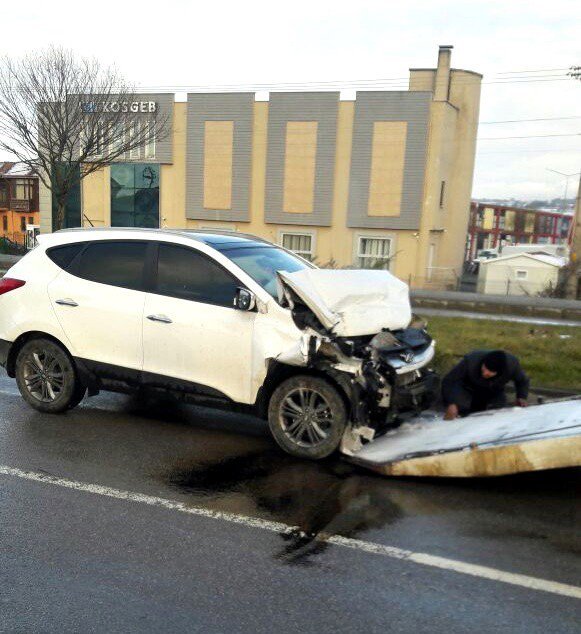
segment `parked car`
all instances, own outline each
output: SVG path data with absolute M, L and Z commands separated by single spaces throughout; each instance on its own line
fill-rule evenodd
M 41 412 L 62 413 L 102 390 L 128 392 L 140 390 L 168 391 L 192 402 L 249 410 L 267 419 L 275 440 L 287 453 L 316 460 L 331 454 L 343 442 L 344 450 L 375 434 L 402 411 L 423 409 L 431 402 L 437 377 L 427 368 L 434 355 L 434 343 L 424 329 L 409 327 L 411 315 L 408 287 L 385 270 L 323 270 L 287 250 L 253 236 L 230 232 L 125 229 L 79 229 L 38 236 L 39 245 L 9 270 L 0 282 L 0 362 L 16 380 L 24 401 Z

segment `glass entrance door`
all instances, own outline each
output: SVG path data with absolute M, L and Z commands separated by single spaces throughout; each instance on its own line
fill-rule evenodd
M 159 200 L 160 168 L 159 164 L 121 163 L 111 165 L 111 227 L 137 227 L 156 228 L 160 227 L 159 216 Z

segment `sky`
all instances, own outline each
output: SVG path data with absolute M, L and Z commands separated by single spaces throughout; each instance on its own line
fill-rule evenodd
M 270 0 L 195 2 L 183 0 L 101 0 L 92 4 L 68 0 L 29 0 L 22 4 L 13 2 L 3 5 L 0 55 L 15 56 L 53 44 L 72 49 L 80 55 L 97 57 L 104 65 L 113 64 L 133 85 L 150 87 L 235 85 L 247 90 L 249 85 L 310 84 L 311 89 L 319 88 L 317 82 L 337 82 L 336 89 L 353 87 L 353 81 L 387 79 L 387 87 L 404 90 L 409 67 L 435 67 L 439 44 L 453 45 L 452 66 L 483 73 L 478 147 L 472 197 L 548 199 L 564 195 L 565 179 L 547 168 L 571 175 L 581 171 L 581 81 L 564 77 L 568 67 L 581 64 L 581 3 L 577 0 L 460 0 L 355 1 L 299 0 L 284 3 Z M 579 177 L 569 179 L 569 196 L 574 194 Z M 552 119 L 548 121 L 519 121 L 525 119 Z M 515 120 L 519 123 L 484 123 Z

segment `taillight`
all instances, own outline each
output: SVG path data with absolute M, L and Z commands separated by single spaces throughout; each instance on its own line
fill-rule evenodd
M 0 295 L 2 295 L 21 287 L 25 285 L 26 282 L 21 280 L 10 278 L 0 278 Z

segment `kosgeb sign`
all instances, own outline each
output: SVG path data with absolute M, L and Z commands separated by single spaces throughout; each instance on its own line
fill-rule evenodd
M 95 113 L 99 112 L 106 113 L 141 113 L 148 114 L 157 112 L 157 102 L 153 101 L 89 101 L 80 103 L 81 110 L 85 113 Z

